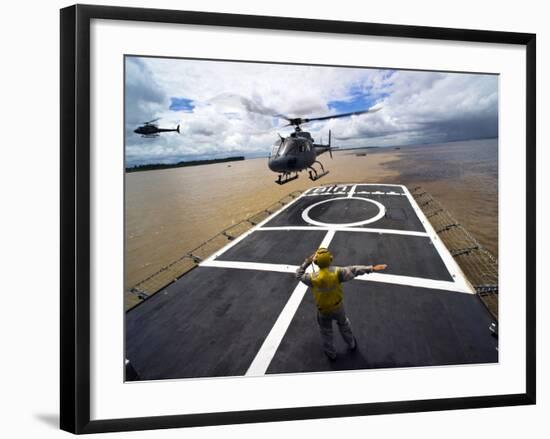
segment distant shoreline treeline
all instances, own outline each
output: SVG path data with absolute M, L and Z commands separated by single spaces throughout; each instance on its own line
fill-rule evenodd
M 169 164 L 156 163 L 140 165 L 136 165 L 132 167 L 127 167 L 125 172 L 134 172 L 165 169 L 184 167 L 210 164 L 228 162 L 245 160 L 245 156 L 237 156 L 233 157 L 230 157 L 218 159 L 197 160 L 189 161 L 182 161 L 177 163 Z

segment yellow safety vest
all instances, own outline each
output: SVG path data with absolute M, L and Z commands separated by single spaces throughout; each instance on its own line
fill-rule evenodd
M 338 276 L 338 269 L 332 270 L 329 268 L 324 268 L 316 272 L 311 274 L 312 290 L 317 307 L 321 313 L 329 313 L 335 311 L 342 305 L 343 299 L 343 293 Z

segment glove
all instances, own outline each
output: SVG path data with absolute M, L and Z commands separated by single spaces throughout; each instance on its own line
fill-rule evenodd
M 306 258 L 303 263 L 302 266 L 306 267 L 312 264 L 313 260 L 313 257 L 309 256 L 311 257 Z

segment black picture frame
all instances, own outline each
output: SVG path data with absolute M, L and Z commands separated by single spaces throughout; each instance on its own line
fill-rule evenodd
M 536 248 L 535 214 L 536 74 L 536 38 L 535 34 L 321 20 L 184 11 L 78 5 L 62 9 L 60 22 L 61 140 L 60 164 L 61 168 L 61 278 L 60 423 L 63 430 L 75 433 L 91 433 L 275 421 L 351 416 L 534 404 L 536 400 L 535 266 Z M 525 46 L 526 50 L 526 186 L 526 323 L 526 359 L 525 393 L 503 395 L 294 408 L 215 413 L 188 414 L 121 419 L 90 420 L 90 141 L 90 22 L 94 19 L 170 23 L 327 33 L 508 44 Z

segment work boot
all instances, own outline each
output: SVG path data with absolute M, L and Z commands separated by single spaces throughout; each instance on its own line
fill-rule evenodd
M 355 351 L 357 348 L 357 342 L 355 336 L 353 336 L 352 343 L 348 345 L 351 352 Z
M 332 361 L 335 361 L 337 356 L 335 352 L 330 352 L 325 350 L 324 352 L 327 357 Z

